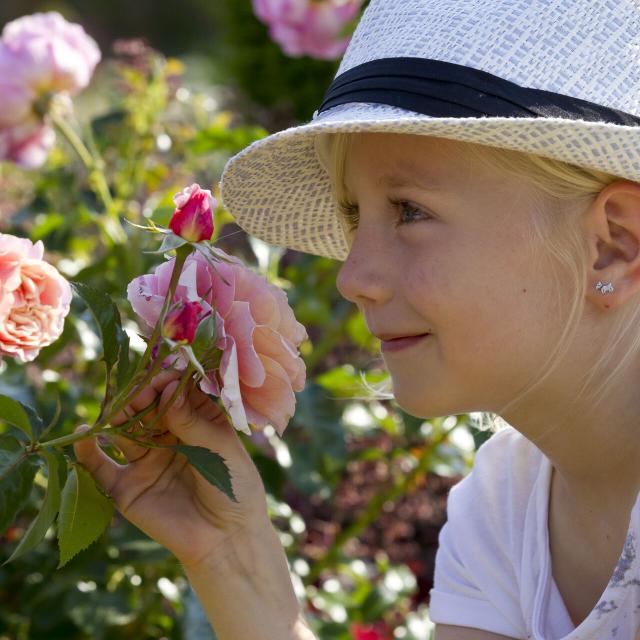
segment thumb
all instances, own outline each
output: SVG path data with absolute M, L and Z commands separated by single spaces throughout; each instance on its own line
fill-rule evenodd
M 120 466 L 102 451 L 98 445 L 97 438 L 94 436 L 75 441 L 73 444 L 74 452 L 78 461 L 87 469 L 94 479 L 108 494 L 112 494 L 117 481 Z M 83 424 L 75 428 L 74 433 L 87 432 L 90 428 L 87 424 Z

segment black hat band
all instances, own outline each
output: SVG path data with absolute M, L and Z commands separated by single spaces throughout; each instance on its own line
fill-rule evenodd
M 629 126 L 640 126 L 640 117 L 587 101 L 548 91 L 523 87 L 487 72 L 449 62 L 421 58 L 400 57 L 379 59 L 361 64 L 339 75 L 329 86 L 317 114 L 339 105 L 352 102 L 385 104 L 436 117 L 455 117 L 459 118 L 480 117 L 559 118 L 603 122 Z

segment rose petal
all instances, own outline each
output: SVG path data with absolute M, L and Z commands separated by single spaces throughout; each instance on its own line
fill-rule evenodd
M 296 391 L 302 391 L 304 387 L 306 375 L 306 368 L 304 362 L 299 356 L 297 350 L 294 349 L 282 335 L 266 326 L 259 326 L 254 330 L 253 339 L 254 347 L 257 352 L 267 356 L 278 362 L 286 372 L 289 378 L 292 388 Z
M 264 383 L 266 375 L 263 365 L 254 347 L 253 336 L 256 325 L 251 315 L 248 302 L 236 301 L 232 305 L 228 315 L 224 318 L 225 326 L 225 331 L 232 335 L 238 352 L 239 376 L 241 382 L 250 387 L 259 387 Z
M 245 406 L 248 410 L 249 419 L 256 414 L 264 417 L 276 430 L 279 435 L 283 433 L 290 419 L 295 411 L 295 398 L 287 373 L 275 360 L 260 354 L 261 359 L 266 371 L 265 383 L 260 387 L 255 389 L 251 388 L 250 392 L 245 394 Z
M 251 434 L 243 404 L 238 373 L 238 364 L 236 347 L 232 338 L 228 338 L 231 342 L 230 348 L 226 350 L 222 357 L 220 369 L 222 377 L 223 386 L 220 396 L 235 428 L 249 435 Z

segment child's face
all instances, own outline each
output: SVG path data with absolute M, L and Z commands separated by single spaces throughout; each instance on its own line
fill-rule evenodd
M 347 258 L 339 273 L 337 284 L 342 295 L 358 305 L 372 334 L 405 335 L 432 334 L 393 351 L 383 344 L 383 358 L 392 377 L 395 397 L 402 408 L 417 416 L 428 417 L 496 410 L 521 390 L 546 359 L 560 332 L 558 310 L 554 307 L 553 280 L 550 263 L 533 260 L 531 223 L 534 212 L 534 188 L 464 154 L 462 145 L 454 141 L 412 135 L 375 133 L 358 135 L 347 158 L 345 180 L 350 201 L 359 205 L 359 220 Z M 398 186 L 403 179 L 424 186 Z

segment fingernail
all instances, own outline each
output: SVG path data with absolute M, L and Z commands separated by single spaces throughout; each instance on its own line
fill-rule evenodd
M 89 430 L 91 428 L 88 426 L 89 425 L 83 424 L 76 427 L 75 432 L 84 432 Z
M 182 391 L 177 397 L 175 401 L 174 405 L 176 408 L 180 408 L 184 403 L 185 399 L 185 395 Z

